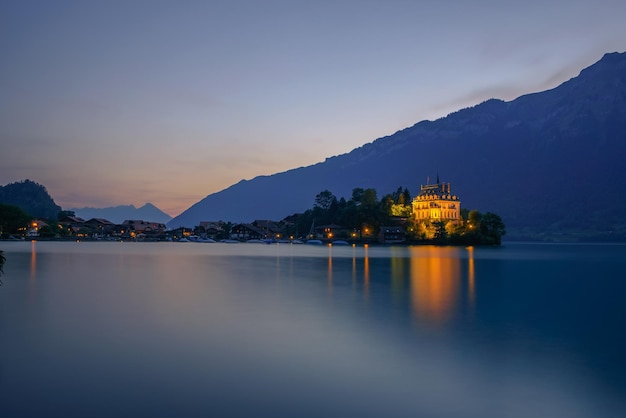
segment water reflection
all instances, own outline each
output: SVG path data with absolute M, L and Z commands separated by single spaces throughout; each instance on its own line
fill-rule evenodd
M 461 260 L 457 253 L 457 249 L 434 247 L 411 247 L 410 252 L 410 275 L 412 307 L 415 315 L 420 319 L 424 319 L 433 324 L 442 324 L 448 321 L 453 311 L 459 297 L 461 284 Z
M 468 257 L 468 298 L 470 313 L 473 317 L 475 306 L 475 274 L 474 251 L 474 247 L 469 246 L 471 247 L 467 247 Z
M 366 245 L 364 249 L 364 270 L 363 275 L 364 285 L 363 289 L 364 295 L 364 299 L 367 301 L 369 297 L 370 277 L 370 268 L 369 251 L 369 247 Z
M 328 291 L 330 296 L 332 296 L 333 281 L 332 274 L 332 267 L 333 261 L 332 250 L 332 246 L 329 245 L 328 248 Z
M 30 301 L 32 302 L 36 295 L 37 262 L 37 254 L 36 241 L 32 240 L 31 243 L 31 250 L 29 270 L 28 293 Z
M 407 276 L 408 264 L 405 249 L 401 247 L 393 247 L 390 249 L 391 277 L 391 288 L 393 303 L 398 306 L 401 306 L 405 301 L 405 286 Z
M 37 262 L 37 260 L 36 241 L 32 240 L 34 241 L 31 241 L 31 248 L 30 269 L 30 279 L 32 280 L 36 278 Z
M 334 248 L 308 247 L 189 245 L 178 244 L 130 245 L 20 242 L 19 268 L 11 262 L 9 286 L 0 289 L 0 324 L 5 362 L 0 364 L 1 416 L 44 416 L 53 409 L 65 416 L 124 416 L 130 409 L 137 416 L 256 416 L 459 417 L 599 416 L 624 417 L 624 337 L 619 331 L 626 313 L 621 298 L 625 285 L 620 275 L 626 268 L 622 251 L 603 264 L 585 256 L 593 247 L 569 254 L 566 260 L 537 261 L 516 248 L 495 252 L 479 248 L 404 247 Z M 24 303 L 28 282 L 40 293 L 30 306 Z M 475 303 L 476 315 L 469 327 L 466 320 Z

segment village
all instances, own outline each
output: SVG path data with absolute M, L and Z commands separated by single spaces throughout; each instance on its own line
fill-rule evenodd
M 49 220 L 34 219 L 22 230 L 19 238 L 41 240 L 64 240 L 201 242 L 205 243 L 218 242 L 234 243 L 238 242 L 336 244 L 402 244 L 425 243 L 452 244 L 500 244 L 500 238 L 505 232 L 501 219 L 495 214 L 487 213 L 483 216 L 477 211 L 461 210 L 461 199 L 452 193 L 450 183 L 441 183 L 437 175 L 437 183 L 421 185 L 419 194 L 413 199 L 407 198 L 409 191 L 399 189 L 394 196 L 389 194 L 379 202 L 373 190 L 355 189 L 355 196 L 347 203 L 344 198 L 339 201 L 327 190 L 316 196 L 316 206 L 302 214 L 294 214 L 279 221 L 258 219 L 248 223 L 234 223 L 223 221 L 203 221 L 194 227 L 167 228 L 166 224 L 144 220 L 126 220 L 119 224 L 100 218 L 82 219 L 70 211 L 62 211 L 56 223 Z M 336 213 L 342 204 L 345 209 L 351 205 L 356 214 L 348 218 L 332 215 L 333 207 Z M 374 215 L 364 216 L 358 211 L 364 212 L 369 203 L 377 207 Z M 368 202 L 368 193 L 374 197 Z
M 139 220 L 126 220 L 120 225 L 101 218 L 93 218 L 88 220 L 69 214 L 58 220 L 58 227 L 62 232 L 52 236 L 45 232 L 50 230 L 50 225 L 45 220 L 33 220 L 23 237 L 30 239 L 50 239 L 114 241 L 134 241 L 155 242 L 159 241 L 182 242 L 197 242 L 201 243 L 222 242 L 230 243 L 237 242 L 292 243 L 333 243 L 337 244 L 362 242 L 367 243 L 375 242 L 388 244 L 406 242 L 405 230 L 400 226 L 381 226 L 378 231 L 368 228 L 356 230 L 332 224 L 328 225 L 315 226 L 305 235 L 294 235 L 295 223 L 287 218 L 281 221 L 257 220 L 251 223 L 234 224 L 222 221 L 205 221 L 193 228 L 182 227 L 174 229 L 168 229 L 165 224 Z

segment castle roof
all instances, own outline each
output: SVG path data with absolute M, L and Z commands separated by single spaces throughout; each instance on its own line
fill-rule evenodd
M 421 185 L 419 193 L 415 199 L 418 200 L 431 200 L 435 199 L 444 200 L 458 201 L 459 197 L 451 194 L 451 187 L 450 183 L 439 183 L 439 180 L 436 184 L 428 185 Z

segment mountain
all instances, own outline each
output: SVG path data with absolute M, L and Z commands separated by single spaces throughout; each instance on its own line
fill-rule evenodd
M 48 193 L 45 187 L 29 179 L 9 184 L 0 187 L 0 203 L 16 206 L 20 208 L 35 218 L 52 219 L 56 219 L 62 208 L 54 202 L 52 198 Z
M 92 208 L 88 207 L 82 208 L 74 208 L 70 210 L 75 212 L 76 215 L 86 220 L 93 218 L 103 218 L 117 224 L 121 224 L 126 220 L 141 220 L 166 224 L 173 218 L 150 203 L 146 203 L 143 207 L 137 208 L 133 205 L 122 205 L 113 207 L 101 208 Z
M 493 99 L 453 113 L 435 121 L 423 121 L 389 136 L 378 139 L 346 154 L 328 158 L 324 162 L 238 183 L 204 198 L 169 222 L 168 226 L 193 226 L 204 220 L 250 221 L 256 219 L 277 219 L 311 208 L 316 194 L 327 188 L 338 197 L 350 198 L 353 187 L 375 188 L 380 197 L 403 186 L 415 196 L 427 178 L 440 174 L 443 182 L 451 182 L 453 193 L 461 197 L 463 207 L 498 213 L 506 223 L 509 237 L 558 240 L 593 239 L 626 239 L 626 171 L 623 166 L 626 155 L 626 53 L 610 53 L 575 77 L 550 90 L 522 96 L 509 102 Z

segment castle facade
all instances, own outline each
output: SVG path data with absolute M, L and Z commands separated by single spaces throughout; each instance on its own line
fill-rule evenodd
M 421 185 L 419 194 L 412 200 L 412 209 L 416 222 L 423 225 L 429 230 L 432 222 L 441 221 L 445 222 L 447 227 L 453 227 L 461 223 L 461 203 L 460 198 L 451 193 L 451 183 L 440 183 L 438 175 L 436 184 Z

